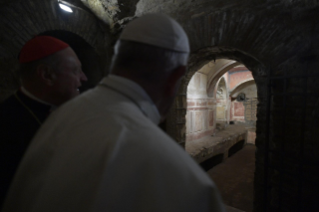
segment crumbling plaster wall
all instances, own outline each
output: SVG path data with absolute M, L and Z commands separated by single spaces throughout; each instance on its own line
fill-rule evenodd
M 81 0 L 91 11 L 95 13 L 97 17 L 98 17 L 104 22 L 108 24 L 110 28 L 110 31 L 115 34 L 119 33 L 124 25 L 126 24 L 135 17 L 136 5 L 137 4 L 139 0 L 129 0 L 131 1 L 123 0 Z
M 256 116 L 257 114 L 257 101 L 258 103 L 257 96 L 257 88 L 255 84 L 253 84 L 238 90 L 238 93 L 244 93 L 246 97 L 246 101 L 238 101 L 235 99 L 231 104 L 231 111 L 230 109 L 231 117 L 230 121 L 239 122 L 246 123 L 246 124 L 254 126 L 257 118 Z
M 187 122 L 186 130 L 187 128 L 186 135 L 186 142 L 195 140 L 200 139 L 206 136 L 210 136 L 213 132 L 215 125 L 214 116 L 215 118 L 215 103 L 212 98 L 207 97 L 207 75 L 200 72 L 196 72 L 193 76 L 188 86 L 187 91 L 187 103 L 186 124 Z
M 214 99 L 216 99 L 216 121 L 227 123 L 229 122 L 229 112 L 230 108 L 229 91 L 229 83 L 228 79 L 229 79 L 227 71 L 219 80 L 216 85 Z
M 216 126 L 216 121 L 221 111 L 217 109 L 222 109 L 223 122 L 229 121 L 230 102 L 228 99 L 229 92 L 228 85 L 228 78 L 227 71 L 237 64 L 236 61 L 222 59 L 214 61 L 210 61 L 194 74 L 187 87 L 187 103 L 186 126 L 186 142 L 193 141 L 212 135 Z M 217 85 L 221 85 L 223 82 L 223 88 L 219 91 L 217 91 Z M 215 97 L 217 92 L 219 94 L 220 98 Z M 213 87 L 212 83 L 215 83 Z
M 230 113 L 230 121 L 245 123 L 249 125 L 255 126 L 257 109 L 257 87 L 251 72 L 247 68 L 243 66 L 239 66 L 229 70 L 229 76 L 230 98 L 232 99 Z M 236 98 L 240 94 L 245 94 L 245 101 L 237 101 Z

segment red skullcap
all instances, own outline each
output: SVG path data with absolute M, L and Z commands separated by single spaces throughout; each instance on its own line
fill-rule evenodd
M 36 36 L 36 37 L 28 41 L 23 47 L 20 53 L 19 58 L 19 62 L 22 63 L 26 63 L 30 62 L 35 61 L 53 54 L 66 48 L 70 46 L 66 43 L 53 37 L 47 36 Z

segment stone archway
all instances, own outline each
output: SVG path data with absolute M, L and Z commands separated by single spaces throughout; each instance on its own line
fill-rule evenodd
M 223 77 L 217 82 L 216 91 L 216 99 L 217 103 L 216 108 L 216 121 L 220 121 L 225 122 L 227 121 L 227 105 L 228 93 L 226 85 L 226 81 L 224 77 Z
M 255 83 L 254 79 L 249 79 L 247 80 L 246 80 L 242 82 L 235 87 L 231 90 L 230 91 L 230 97 L 235 98 L 236 98 L 236 97 L 239 93 L 240 90 L 242 90 L 247 87 L 255 84 Z
M 215 60 L 220 58 L 224 58 L 231 59 L 243 64 L 250 70 L 251 70 L 258 88 L 263 86 L 263 89 L 258 89 L 258 112 L 265 112 L 266 108 L 264 103 L 266 99 L 267 95 L 266 96 L 267 88 L 265 82 L 267 78 L 267 70 L 266 66 L 255 58 L 246 53 L 240 51 L 235 49 L 230 48 L 216 47 L 208 47 L 193 53 L 190 57 L 188 65 L 188 72 L 184 77 L 178 93 L 174 103 L 167 118 L 166 129 L 168 134 L 172 137 L 183 147 L 185 147 L 186 131 L 186 122 L 185 118 L 187 106 L 187 88 L 188 84 L 194 73 L 210 61 Z M 266 116 L 259 116 L 258 113 L 257 116 L 260 121 L 264 120 Z M 225 73 L 220 72 L 221 76 Z
M 227 71 L 240 64 L 239 62 L 230 60 L 231 61 L 227 63 L 220 68 L 214 73 L 211 74 L 210 79 L 208 83 L 207 88 L 208 96 L 216 96 L 216 86 L 218 83 L 218 82 L 220 79 Z
M 188 72 L 184 78 L 183 83 L 179 91 L 179 94 L 175 100 L 174 105 L 168 118 L 168 127 L 172 126 L 172 128 L 168 128 L 168 133 L 169 133 L 175 130 L 173 136 L 180 136 L 178 137 L 173 137 L 184 147 L 186 147 L 188 152 L 193 156 L 192 150 L 190 151 L 196 142 L 191 142 L 190 134 L 185 135 L 187 131 L 185 116 L 188 112 L 187 107 L 187 90 L 188 84 L 195 73 L 210 61 L 216 60 L 216 64 L 219 59 L 226 59 L 235 60 L 236 62 L 231 64 L 236 64 L 240 63 L 246 66 L 252 73 L 257 85 L 260 89 L 258 95 L 259 100 L 257 117 L 259 116 L 257 125 L 263 125 L 266 118 L 267 110 L 266 104 L 267 98 L 267 84 L 265 83 L 267 80 L 267 67 L 262 63 L 253 57 L 245 53 L 238 51 L 217 51 L 221 48 L 207 48 L 191 55 L 189 63 L 189 68 Z M 205 146 L 201 155 L 207 157 L 207 155 L 214 155 L 210 158 L 215 159 L 222 155 L 218 149 L 210 149 Z M 217 76 L 216 79 L 212 79 L 210 80 L 211 89 L 213 90 L 212 94 L 217 94 L 216 89 L 219 83 Z M 228 69 L 224 67 L 219 73 L 218 75 L 223 76 L 230 68 Z M 208 137 L 206 140 L 210 139 L 211 133 Z M 201 158 L 197 157 L 193 158 L 197 160 Z M 231 148 L 226 152 L 229 153 L 232 148 Z M 211 84 L 214 80 L 216 84 Z M 217 49 L 216 53 L 211 51 L 213 51 Z M 214 143 L 210 143 L 212 147 Z M 237 143 L 241 145 L 240 142 Z

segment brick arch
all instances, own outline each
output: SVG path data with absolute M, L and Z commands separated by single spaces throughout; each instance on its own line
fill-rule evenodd
M 15 1 L 0 8 L 0 12 L 2 16 L 0 20 L 0 29 L 2 33 L 0 41 L 0 58 L 16 58 L 20 50 L 24 43 L 36 35 L 46 31 L 59 30 L 69 31 L 78 35 L 88 42 L 88 43 L 99 51 L 102 48 L 106 48 L 108 43 L 107 41 L 108 31 L 103 29 L 99 21 L 95 16 L 88 12 L 79 8 L 74 9 L 74 13 L 67 14 L 58 7 L 58 2 L 53 0 L 46 1 L 38 0 L 32 0 L 28 1 Z
M 223 83 L 225 84 L 224 88 L 225 92 L 225 98 L 229 97 L 228 96 L 228 92 L 229 94 L 227 87 L 227 82 L 224 76 L 222 76 L 217 82 L 215 88 L 214 96 L 216 100 L 216 91 L 218 88 L 219 86 L 220 88 L 220 84 Z
M 232 63 L 227 64 L 218 70 L 216 72 L 211 78 L 208 83 L 207 88 L 207 93 L 209 97 L 215 97 L 216 93 L 216 87 L 220 78 L 228 71 L 234 67 L 240 64 L 240 63 L 236 61 L 230 62 Z
M 239 91 L 244 89 L 248 87 L 249 86 L 254 85 L 255 83 L 254 79 L 249 79 L 245 80 L 240 83 L 230 91 L 230 95 L 232 98 L 236 98 L 236 95 L 237 97 Z

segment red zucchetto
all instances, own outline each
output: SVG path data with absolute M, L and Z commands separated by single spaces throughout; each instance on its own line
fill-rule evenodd
M 28 41 L 23 47 L 20 53 L 19 58 L 19 63 L 26 63 L 38 60 L 53 54 L 66 48 L 70 46 L 66 43 L 60 40 L 53 37 L 47 36 L 36 36 L 36 37 Z

